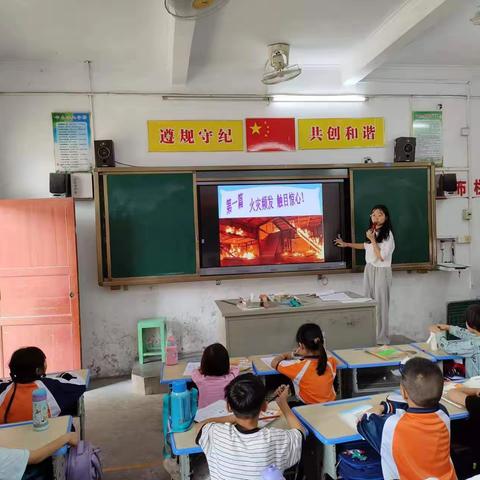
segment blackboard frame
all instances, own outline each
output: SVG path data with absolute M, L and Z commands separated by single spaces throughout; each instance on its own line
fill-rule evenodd
M 272 179 L 276 177 L 276 172 L 280 172 L 285 170 L 306 171 L 308 179 L 308 171 L 315 169 L 324 170 L 347 169 L 351 190 L 353 184 L 352 175 L 353 171 L 359 169 L 377 169 L 386 168 L 390 169 L 421 168 L 427 170 L 429 178 L 428 204 L 429 240 L 429 262 L 395 265 L 391 268 L 395 270 L 411 270 L 426 271 L 435 269 L 436 254 L 435 193 L 435 166 L 429 162 L 411 163 L 335 164 L 313 164 L 257 165 L 231 166 L 225 167 L 217 166 L 183 167 L 141 167 L 97 168 L 94 173 L 97 255 L 98 285 L 116 288 L 131 285 L 149 285 L 165 283 L 200 281 L 221 281 L 231 279 L 243 279 L 285 276 L 318 275 L 358 272 L 364 268 L 356 264 L 354 254 L 352 260 L 352 268 L 298 272 L 281 272 L 206 276 L 199 274 L 199 248 L 196 176 L 198 172 L 229 171 L 233 172 L 244 171 L 272 171 Z M 112 278 L 108 258 L 109 247 L 108 235 L 105 234 L 108 223 L 108 198 L 106 194 L 106 179 L 109 175 L 165 173 L 193 173 L 193 192 L 195 205 L 194 209 L 196 262 L 196 274 L 117 278 Z M 353 196 L 351 191 L 350 197 L 351 219 L 354 220 L 354 213 Z M 352 238 L 355 238 L 354 222 L 351 221 Z

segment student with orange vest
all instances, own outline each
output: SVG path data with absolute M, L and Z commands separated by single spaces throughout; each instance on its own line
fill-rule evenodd
M 429 478 L 440 480 L 456 480 L 457 478 L 450 456 L 450 418 L 445 408 L 439 403 L 442 395 L 444 382 L 442 373 L 438 366 L 427 359 L 416 357 L 409 360 L 401 369 L 401 382 L 400 389 L 404 401 L 397 402 L 388 400 L 373 408 L 362 417 L 357 427 L 359 432 L 381 456 L 382 472 L 385 480 L 399 479 L 404 480 L 423 480 Z
M 282 374 L 291 379 L 298 399 L 302 404 L 322 403 L 335 400 L 336 394 L 333 385 L 336 374 L 337 363 L 333 357 L 328 357 L 324 345 L 323 335 L 320 327 L 312 323 L 302 325 L 298 330 L 296 337 L 298 346 L 294 353 L 290 352 L 279 355 L 272 360 L 272 367 Z
M 69 373 L 63 373 L 54 378 L 45 376 L 46 368 L 46 357 L 42 350 L 36 347 L 25 347 L 14 352 L 9 363 L 11 381 L 0 382 L 0 424 L 27 421 L 32 420 L 32 392 L 40 387 L 47 390 L 47 401 L 50 418 L 62 415 L 76 415 L 80 397 L 86 392 L 86 385 L 84 380 Z

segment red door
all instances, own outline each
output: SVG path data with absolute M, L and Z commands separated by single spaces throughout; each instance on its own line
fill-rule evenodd
M 12 353 L 19 347 L 35 345 L 42 349 L 47 357 L 48 371 L 58 371 L 76 369 L 81 367 L 78 285 L 74 206 L 73 198 L 20 200 L 0 200 L 0 328 L 1 332 L 0 351 L 0 377 L 9 376 L 8 362 Z

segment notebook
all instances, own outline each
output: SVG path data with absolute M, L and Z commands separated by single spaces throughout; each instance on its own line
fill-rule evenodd
M 394 360 L 401 359 L 409 355 L 413 355 L 419 352 L 413 351 L 415 350 L 410 351 L 406 351 L 400 350 L 394 347 L 389 346 L 377 347 L 379 348 L 369 349 L 364 351 L 379 358 L 383 360 Z
M 349 410 L 344 411 L 338 415 L 342 421 L 352 428 L 353 430 L 357 431 L 357 424 L 365 412 L 371 409 L 373 405 L 365 404 L 360 405 Z

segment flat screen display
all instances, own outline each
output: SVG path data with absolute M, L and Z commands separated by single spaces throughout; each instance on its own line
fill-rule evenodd
M 202 185 L 198 187 L 201 274 L 216 274 L 291 271 L 346 268 L 344 253 L 332 243 L 338 234 L 345 236 L 345 216 L 344 180 L 340 179 L 308 182 L 297 182 Z
M 288 184 L 286 185 L 239 185 L 218 187 L 220 258 L 220 267 L 263 265 L 290 264 L 325 262 L 323 218 L 323 205 L 322 184 Z

